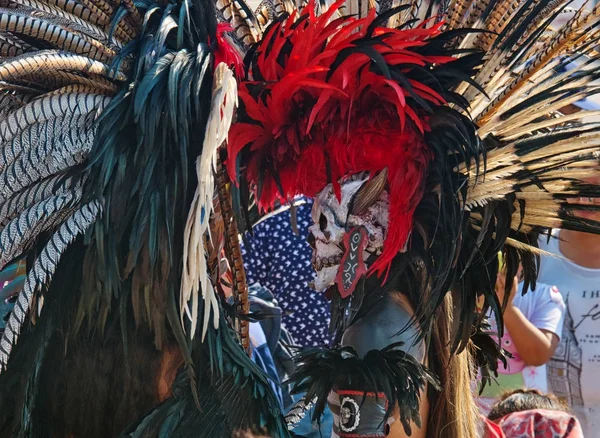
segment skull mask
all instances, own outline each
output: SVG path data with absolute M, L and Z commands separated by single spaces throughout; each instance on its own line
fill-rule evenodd
M 312 263 L 317 276 L 310 286 L 317 291 L 323 291 L 334 284 L 345 251 L 344 244 L 344 236 L 351 229 L 358 226 L 364 227 L 367 232 L 368 241 L 362 257 L 366 261 L 372 254 L 379 255 L 382 250 L 388 227 L 388 194 L 384 187 L 387 181 L 387 172 L 383 171 L 377 176 L 369 180 L 367 175 L 357 174 L 341 182 L 341 198 L 339 202 L 330 183 L 316 196 L 311 214 L 314 223 L 309 229 L 309 242 L 313 249 Z

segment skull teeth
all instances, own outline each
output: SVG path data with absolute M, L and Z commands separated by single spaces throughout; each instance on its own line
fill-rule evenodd
M 324 268 L 333 267 L 339 265 L 341 261 L 341 254 L 336 256 L 326 257 L 317 257 L 313 260 L 313 264 L 314 268 L 318 271 Z

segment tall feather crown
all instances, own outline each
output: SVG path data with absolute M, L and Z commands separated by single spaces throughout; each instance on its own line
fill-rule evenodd
M 450 89 L 471 73 L 480 56 L 474 53 L 459 59 L 453 56 L 457 50 L 444 48 L 450 35 L 441 33 L 442 21 L 429 26 L 424 22 L 414 28 L 384 28 L 387 17 L 409 7 L 399 7 L 377 18 L 374 8 L 363 18 L 332 19 L 344 2 L 339 1 L 318 17 L 312 2 L 298 15 L 294 12 L 287 19 L 274 23 L 247 56 L 249 80 L 241 82 L 239 94 L 242 102 L 238 122 L 230 130 L 228 171 L 237 178 L 236 168 L 242 163 L 247 180 L 255 187 L 259 207 L 267 209 L 298 194 L 314 196 L 330 182 L 339 195 L 339 180 L 359 172 L 375 173 L 387 169 L 390 198 L 390 226 L 383 253 L 371 268 L 382 273 L 406 242 L 412 227 L 412 217 L 423 194 L 429 166 L 433 159 L 434 150 L 427 144 L 426 137 L 431 132 L 430 117 L 442 106 L 460 120 L 461 114 L 447 106 L 450 102 L 459 107 L 464 103 Z

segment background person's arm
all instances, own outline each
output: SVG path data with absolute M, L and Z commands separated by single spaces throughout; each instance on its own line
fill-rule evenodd
M 514 277 L 513 286 L 508 302 L 507 307 L 504 312 L 504 324 L 507 330 L 511 335 L 511 339 L 523 361 L 530 366 L 539 366 L 545 364 L 552 356 L 559 342 L 559 337 L 554 333 L 548 330 L 538 328 L 530 321 L 525 316 L 514 304 L 514 297 L 517 290 L 518 278 Z M 496 286 L 496 291 L 500 301 L 503 302 L 505 279 L 504 275 L 499 274 Z M 537 293 L 531 291 L 527 293 Z

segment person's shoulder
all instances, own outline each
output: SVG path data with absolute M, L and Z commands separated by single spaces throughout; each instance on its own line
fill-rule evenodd
M 352 346 L 357 352 L 359 357 L 363 357 L 371 350 L 381 350 L 394 343 L 404 343 L 400 349 L 414 356 L 419 360 L 423 359 L 424 353 L 422 342 L 417 342 L 420 333 L 413 318 L 413 313 L 396 300 L 387 295 L 373 309 L 347 329 L 342 338 L 342 345 Z
M 543 234 L 539 236 L 538 241 L 538 245 L 540 249 L 553 253 L 558 252 L 558 240 L 560 229 L 553 229 L 550 234 Z
M 258 223 L 253 226 L 253 232 L 268 236 L 270 231 L 276 230 L 286 232 L 293 232 L 291 213 L 292 205 L 282 206 L 279 210 L 271 212 L 261 219 Z M 296 200 L 292 203 L 295 209 L 297 214 L 301 219 L 310 221 L 311 217 L 312 200 L 303 197 Z
M 542 283 L 537 283 L 536 288 L 534 294 L 537 295 L 536 300 L 537 302 L 542 303 L 552 302 L 564 310 L 566 307 L 564 300 L 561 294 L 559 289 L 554 285 Z
M 553 303 L 562 308 L 565 308 L 564 300 L 559 290 L 556 286 L 539 282 L 537 282 L 535 289 L 529 290 L 524 295 L 522 294 L 523 282 L 519 283 L 517 292 L 515 296 L 514 303 L 516 307 L 522 310 L 531 309 L 531 311 L 535 311 L 535 309 L 549 303 Z
M 545 281 L 549 284 L 553 283 L 551 279 L 556 279 L 566 275 L 576 267 L 567 259 L 561 254 L 559 246 L 559 230 L 555 229 L 550 235 L 541 235 L 538 241 L 539 248 L 543 251 L 540 257 L 540 269 L 538 278 L 542 281 Z
M 275 230 L 279 230 L 286 226 L 290 227 L 289 214 L 289 210 L 287 209 L 282 210 L 282 211 L 271 213 L 262 219 L 252 227 L 252 234 L 254 238 L 262 239 L 266 239 L 270 238 Z

